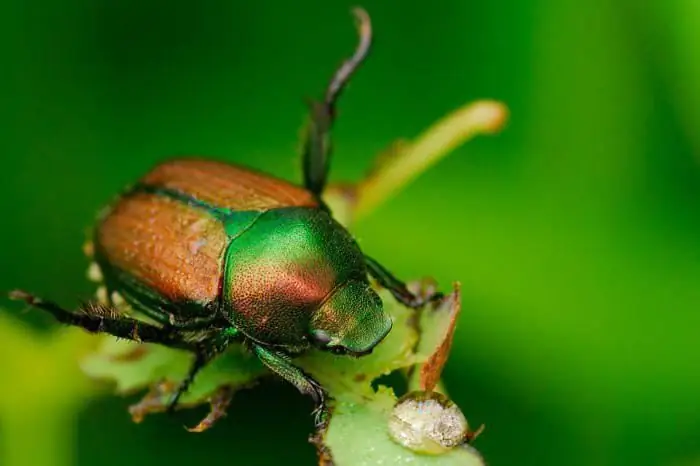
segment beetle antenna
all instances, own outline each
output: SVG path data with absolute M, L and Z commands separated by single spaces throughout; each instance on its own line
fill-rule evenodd
M 359 41 L 354 53 L 351 57 L 344 62 L 334 75 L 328 87 L 325 98 L 325 103 L 333 116 L 335 103 L 351 77 L 368 55 L 372 40 L 372 32 L 371 21 L 368 13 L 362 8 L 356 7 L 351 11 L 356 18 L 359 38 Z

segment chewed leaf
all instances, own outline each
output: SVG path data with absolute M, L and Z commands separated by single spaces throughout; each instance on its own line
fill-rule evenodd
M 425 309 L 421 314 L 420 325 L 421 329 L 426 329 L 421 334 L 420 342 L 418 346 L 417 355 L 420 359 L 426 358 L 418 373 L 420 390 L 429 391 L 433 390 L 440 379 L 441 374 L 449 355 L 457 322 L 461 309 L 461 300 L 460 285 L 455 282 L 453 291 L 437 309 Z
M 82 367 L 85 373 L 94 378 L 109 380 L 115 382 L 118 392 L 127 393 L 151 387 L 151 392 L 131 411 L 135 418 L 140 418 L 149 413 L 163 411 L 178 382 L 184 378 L 192 362 L 192 354 L 156 345 L 148 345 L 116 340 L 112 337 L 106 337 L 100 349 L 83 361 Z M 223 386 L 233 391 L 250 385 L 258 378 L 267 373 L 262 364 L 241 346 L 236 344 L 231 346 L 226 353 L 205 367 L 198 375 L 196 381 L 181 399 L 180 406 L 194 406 L 207 403 Z
M 347 401 L 338 401 L 334 408 L 333 417 L 323 440 L 335 466 L 362 466 L 410 464 L 415 466 L 430 465 L 449 466 L 453 465 L 468 466 L 484 466 L 483 460 L 473 449 L 458 447 L 440 455 L 420 455 L 390 439 L 388 424 L 396 399 L 391 390 L 381 386 L 376 393 L 361 402 Z
M 392 414 L 397 398 L 391 389 L 380 385 L 376 393 L 370 384 L 378 377 L 398 369 L 416 367 L 416 378 L 425 373 L 426 383 L 434 387 L 449 353 L 456 319 L 460 309 L 459 287 L 455 285 L 455 290 L 434 308 L 428 307 L 418 312 L 400 305 L 385 292 L 381 293 L 387 311 L 395 322 L 392 331 L 371 355 L 356 360 L 319 353 L 300 359 L 300 364 L 326 387 L 333 398 L 330 402 L 332 415 L 325 431 L 318 434 L 314 440 L 319 450 L 321 464 L 356 465 L 400 464 L 405 461 L 415 465 L 452 464 L 483 466 L 482 459 L 475 450 L 468 448 L 443 448 L 443 454 L 436 456 L 421 455 L 393 441 L 390 436 L 389 427 Z M 430 289 L 432 282 L 423 281 L 410 284 L 411 289 Z
M 392 332 L 377 346 L 371 354 L 360 358 L 354 358 L 329 354 L 316 351 L 297 359 L 297 363 L 314 377 L 334 396 L 339 396 L 347 392 L 359 395 L 372 394 L 371 382 L 378 377 L 398 369 L 410 366 L 415 363 L 414 349 L 418 341 L 418 336 L 415 326 L 412 322 L 414 312 L 396 303 L 388 292 L 381 290 L 380 295 L 384 301 L 386 311 L 391 315 L 393 322 Z
M 116 383 L 116 391 L 122 393 L 127 393 L 146 388 L 153 383 L 162 379 L 181 379 L 186 372 L 191 356 L 185 352 L 154 345 L 139 344 L 121 340 L 109 336 L 104 338 L 97 352 L 90 355 L 84 359 L 81 365 L 84 372 L 92 378 L 108 380 Z
M 449 355 L 456 324 L 461 308 L 459 286 L 457 283 L 453 292 L 435 310 L 425 309 L 418 316 L 384 296 L 385 305 L 394 320 L 393 331 L 362 364 L 352 365 L 330 356 L 313 356 L 305 361 L 305 367 L 327 387 L 334 398 L 331 403 L 333 414 L 325 431 L 317 434 L 313 440 L 319 451 L 320 464 L 350 465 L 413 464 L 469 465 L 480 466 L 484 464 L 477 451 L 465 444 L 439 456 L 424 456 L 389 440 L 388 427 L 389 416 L 397 400 L 390 388 L 382 387 L 374 394 L 370 384 L 377 376 L 399 368 L 413 368 L 409 386 L 416 386 L 428 394 L 439 384 L 440 375 Z M 507 119 L 508 109 L 498 102 L 480 101 L 460 108 L 434 125 L 414 141 L 395 144 L 379 158 L 365 180 L 355 185 L 332 185 L 324 194 L 324 199 L 333 210 L 339 222 L 348 227 L 358 218 L 368 213 L 457 146 L 475 135 L 492 133 L 501 129 Z M 467 441 L 478 435 L 478 431 L 464 435 Z M 336 370 L 342 371 L 343 377 L 338 377 Z

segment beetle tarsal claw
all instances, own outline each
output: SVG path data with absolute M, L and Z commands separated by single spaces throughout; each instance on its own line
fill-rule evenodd
M 218 389 L 210 399 L 210 411 L 208 415 L 194 427 L 190 428 L 185 427 L 187 431 L 194 433 L 200 433 L 205 431 L 212 427 L 217 421 L 227 415 L 227 411 L 233 397 L 234 390 L 229 386 L 225 386 Z
M 18 301 L 23 301 L 30 305 L 34 304 L 39 300 L 28 292 L 21 290 L 11 290 L 8 296 L 11 300 Z
M 130 406 L 128 410 L 131 415 L 133 422 L 138 423 L 142 422 L 147 414 L 163 412 L 166 410 L 166 404 L 165 402 L 176 387 L 174 383 L 170 381 L 164 380 L 152 386 L 148 393 L 137 403 Z
M 314 424 L 317 430 L 325 428 L 328 422 L 329 418 L 329 413 L 325 403 L 316 407 L 312 413 L 314 420 Z
M 316 428 L 319 429 L 325 426 L 328 420 L 328 410 L 326 403 L 327 396 L 325 391 L 322 386 L 312 379 L 310 379 L 309 382 L 313 388 L 313 392 L 310 394 L 316 404 L 316 406 L 312 414 Z
M 13 290 L 8 293 L 9 300 L 18 301 L 23 301 L 28 305 L 20 312 L 25 313 L 29 312 L 36 303 L 40 302 L 40 300 L 34 296 L 22 290 Z

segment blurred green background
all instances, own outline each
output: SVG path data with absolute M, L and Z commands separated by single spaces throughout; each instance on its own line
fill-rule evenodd
M 473 424 L 488 426 L 476 445 L 491 465 L 700 465 L 700 130 L 700 3 L 696 0 L 389 1 L 365 0 L 375 26 L 376 48 L 340 103 L 332 180 L 358 180 L 377 153 L 398 137 L 413 137 L 438 117 L 471 100 L 494 97 L 510 105 L 511 120 L 505 133 L 468 143 L 355 228 L 363 248 L 407 279 L 431 274 L 446 286 L 455 279 L 463 282 L 464 310 L 445 377 L 448 389 Z M 258 167 L 289 179 L 300 180 L 297 153 L 299 130 L 305 115 L 303 96 L 318 96 L 335 66 L 355 45 L 349 1 L 149 1 L 5 0 L 0 7 L 0 132 L 1 290 L 22 287 L 70 306 L 92 293 L 81 247 L 96 210 L 155 163 L 173 155 L 200 154 Z M 21 428 L 23 403 L 0 403 L 0 455 L 2 466 L 68 465 L 314 464 L 315 452 L 305 440 L 311 428 L 310 404 L 285 383 L 267 383 L 236 396 L 227 420 L 205 435 L 186 434 L 181 424 L 194 422 L 202 412 L 149 418 L 141 425 L 131 424 L 125 408 L 130 400 L 104 395 L 84 404 L 74 422 L 53 419 L 49 410 Z M 14 367 L 40 371 L 21 344 L 4 338 L 0 343 L 0 380 L 5 392 L 13 388 Z M 41 313 L 19 314 L 20 306 L 2 301 L 14 320 L 33 324 L 47 339 L 54 324 Z M 36 397 L 50 399 L 53 386 L 41 386 Z M 59 444 L 63 458 L 52 458 L 51 441 Z M 53 425 L 63 438 L 50 437 Z

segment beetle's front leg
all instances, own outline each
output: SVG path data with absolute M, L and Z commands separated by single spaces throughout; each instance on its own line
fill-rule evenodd
M 444 299 L 444 294 L 440 292 L 436 291 L 431 292 L 426 295 L 415 294 L 409 290 L 405 283 L 398 279 L 374 259 L 365 254 L 365 260 L 368 271 L 373 278 L 384 288 L 388 289 L 398 301 L 408 307 L 415 309 L 423 307 L 426 304 L 432 302 L 438 302 Z
M 317 426 L 322 425 L 325 421 L 327 411 L 325 403 L 325 392 L 319 383 L 292 364 L 288 356 L 282 353 L 276 352 L 258 345 L 254 345 L 253 350 L 262 363 L 273 372 L 292 384 L 303 394 L 311 396 L 316 405 L 315 413 L 315 422 Z

